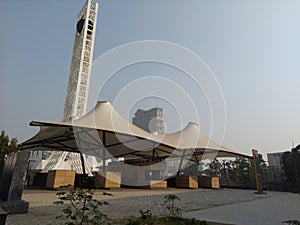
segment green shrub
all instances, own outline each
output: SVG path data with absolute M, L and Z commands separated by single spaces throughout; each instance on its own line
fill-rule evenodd
M 178 206 L 177 208 L 175 201 L 181 201 L 181 199 L 177 196 L 173 194 L 169 194 L 169 195 L 164 196 L 165 201 L 163 201 L 167 204 L 166 208 L 168 211 L 170 216 L 173 217 L 177 217 L 181 216 L 181 212 L 180 212 L 181 210 Z
M 53 203 L 57 205 L 61 205 L 67 203 L 71 204 L 64 208 L 63 211 L 64 215 L 58 216 L 59 218 L 64 216 L 71 220 L 65 223 L 67 225 L 84 225 L 84 224 L 88 225 L 109 224 L 107 221 L 107 217 L 100 209 L 101 206 L 108 205 L 109 203 L 105 201 L 100 201 L 93 198 L 94 192 L 90 190 L 85 191 L 81 189 L 74 190 L 70 190 L 69 193 L 63 192 L 59 192 L 55 195 L 59 196 L 58 200 Z M 113 196 L 111 194 L 103 192 L 103 195 Z
M 152 214 L 151 210 L 145 210 L 147 211 L 139 210 L 139 214 L 141 215 L 141 219 L 143 220 L 147 219 L 151 219 L 152 215 Z

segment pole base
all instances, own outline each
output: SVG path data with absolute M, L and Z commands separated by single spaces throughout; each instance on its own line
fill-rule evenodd
M 267 194 L 267 192 L 261 191 L 258 191 L 253 193 L 257 194 Z

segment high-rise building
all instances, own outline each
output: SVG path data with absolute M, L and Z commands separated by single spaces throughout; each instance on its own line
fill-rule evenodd
M 267 156 L 269 164 L 269 166 L 274 167 L 284 168 L 283 167 L 283 157 L 282 159 L 284 152 L 277 152 L 275 153 L 268 153 Z
M 63 121 L 69 121 L 73 119 L 77 119 L 86 113 L 89 86 L 90 74 L 90 70 L 92 62 L 94 46 L 94 42 L 96 30 L 97 15 L 98 9 L 98 3 L 91 0 L 87 0 L 87 1 L 78 15 L 74 41 L 73 52 L 68 83 L 67 92 L 64 109 Z
M 164 134 L 165 132 L 165 122 L 163 118 L 163 112 L 162 108 L 157 107 L 147 110 L 139 109 L 135 112 L 133 120 L 133 124 L 141 128 L 146 131 L 156 134 Z

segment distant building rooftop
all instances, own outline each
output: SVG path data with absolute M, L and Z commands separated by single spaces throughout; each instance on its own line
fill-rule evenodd
M 163 118 L 163 109 L 158 107 L 154 108 L 152 108 L 148 110 L 140 109 L 137 110 L 134 115 L 135 115 L 133 119 L 133 124 L 137 126 L 146 131 L 153 133 L 161 134 L 165 133 L 165 122 Z

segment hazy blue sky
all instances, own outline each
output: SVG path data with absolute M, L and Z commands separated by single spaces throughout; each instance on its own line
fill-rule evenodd
M 160 40 L 172 42 L 186 47 L 198 54 L 213 71 L 223 92 L 227 111 L 227 125 L 223 145 L 250 155 L 252 146 L 264 153 L 289 150 L 293 139 L 295 144 L 300 143 L 300 62 L 300 1 L 279 0 L 253 0 L 249 1 L 237 0 L 218 1 L 214 0 L 205 1 L 197 0 L 126 0 L 99 1 L 99 9 L 94 59 L 119 45 L 134 41 L 149 40 Z M 29 126 L 31 120 L 53 121 L 61 121 L 71 59 L 77 14 L 86 1 L 80 0 L 53 0 L 49 1 L 31 0 L 0 0 L 0 23 L 1 27 L 0 46 L 0 129 L 5 129 L 11 137 L 18 137 L 21 142 L 36 133 L 37 129 Z M 206 134 L 211 131 L 210 115 L 209 108 L 203 94 L 191 83 L 182 72 L 169 66 L 152 63 L 135 64 L 117 72 L 99 98 L 112 101 L 119 92 L 127 83 L 142 77 L 159 75 L 173 80 L 187 90 L 195 104 L 200 118 L 200 127 Z M 189 120 L 196 120 L 185 111 L 180 124 L 177 116 L 171 105 L 161 100 L 152 98 L 136 104 L 131 110 L 130 115 L 138 107 L 164 106 L 168 129 L 170 132 L 185 126 Z M 115 107 L 126 117 L 128 113 L 120 104 Z M 149 83 L 147 89 L 155 84 Z M 95 105 L 93 100 L 88 106 Z

